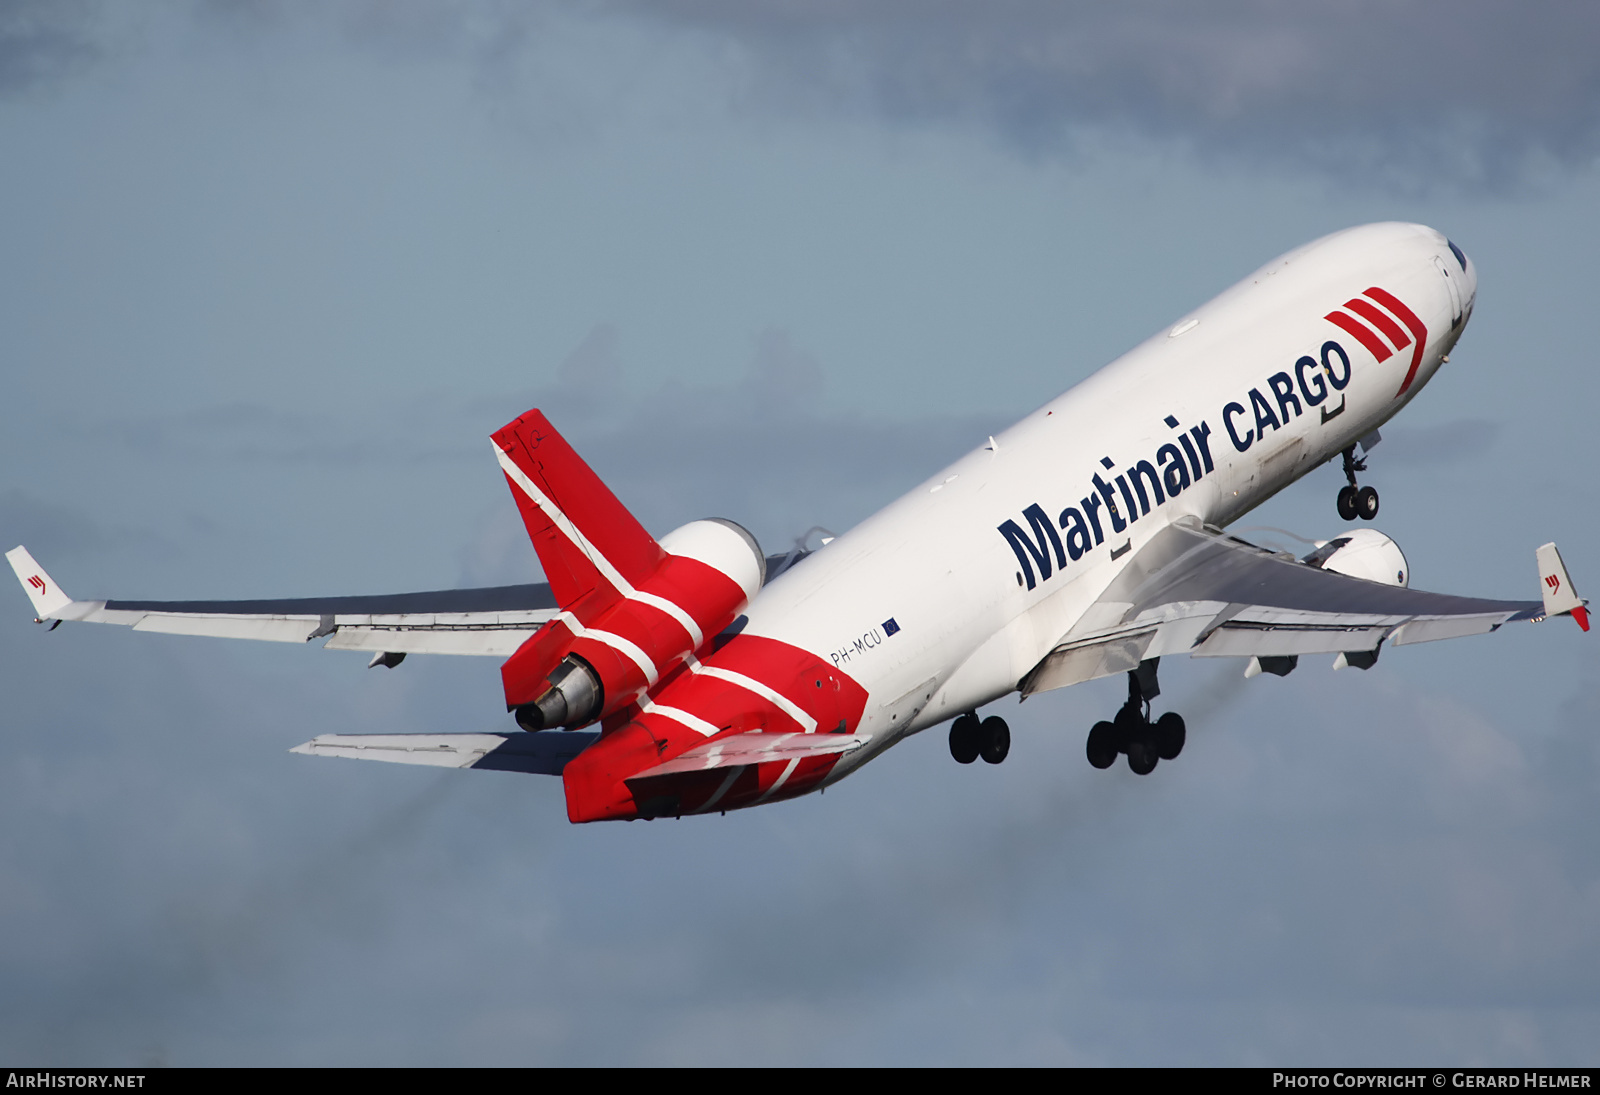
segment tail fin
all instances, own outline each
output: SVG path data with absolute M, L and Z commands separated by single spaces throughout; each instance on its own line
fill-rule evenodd
M 1585 632 L 1589 629 L 1588 617 L 1584 601 L 1577 595 L 1557 548 L 1553 542 L 1539 547 L 1537 555 L 1545 613 L 1547 617 L 1570 613 Z
M 558 603 L 567 610 L 594 590 L 608 591 L 624 597 L 658 568 L 665 556 L 661 548 L 541 413 L 533 409 L 492 435 L 497 454 L 529 534 Z

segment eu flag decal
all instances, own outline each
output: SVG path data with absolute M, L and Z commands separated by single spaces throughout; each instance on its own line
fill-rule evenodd
M 883 630 L 886 636 L 893 636 L 900 630 L 899 625 L 892 617 L 883 623 Z

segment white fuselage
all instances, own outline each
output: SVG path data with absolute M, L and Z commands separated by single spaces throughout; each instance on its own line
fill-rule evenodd
M 1475 295 L 1475 271 L 1456 258 L 1443 235 L 1420 225 L 1389 223 L 1357 227 L 1325 237 L 1278 258 L 980 446 L 768 584 L 749 607 L 747 631 L 812 651 L 863 685 L 870 697 L 858 732 L 875 741 L 837 766 L 830 783 L 906 735 L 1006 695 L 1070 631 L 1092 629 L 1095 601 L 1144 542 L 1180 516 L 1223 527 L 1387 421 L 1431 378 L 1465 326 Z M 1419 360 L 1409 346 L 1383 359 L 1326 317 L 1374 285 L 1403 302 L 1427 328 Z M 1164 470 L 1181 491 L 1158 502 L 1155 486 Z M 1147 460 L 1155 477 L 1131 470 Z M 1180 450 L 1184 471 L 1170 470 Z

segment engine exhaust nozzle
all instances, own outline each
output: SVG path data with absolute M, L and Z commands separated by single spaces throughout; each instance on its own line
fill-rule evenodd
M 547 679 L 550 685 L 533 704 L 522 705 L 515 710 L 516 721 L 526 731 L 537 731 L 557 727 L 575 729 L 591 722 L 601 710 L 603 695 L 601 684 L 591 667 L 576 655 L 568 655 Z

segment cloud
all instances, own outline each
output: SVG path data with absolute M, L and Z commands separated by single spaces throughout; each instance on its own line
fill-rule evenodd
M 74 72 L 98 56 L 100 51 L 95 34 L 98 11 L 83 0 L 9 0 L 0 9 L 0 95 L 18 93 Z
M 699 125 L 727 110 L 753 120 L 871 118 L 893 127 L 966 126 L 1031 159 L 1076 161 L 1120 144 L 1180 149 L 1206 160 L 1311 172 L 1348 184 L 1412 191 L 1511 189 L 1593 163 L 1600 147 L 1600 11 L 1584 0 L 1510 6 L 1490 0 L 1227 0 L 1199 6 L 1178 0 L 1137 0 L 1117 5 L 1049 0 L 1001 0 L 981 5 L 945 0 L 548 0 L 540 4 L 346 1 L 330 5 L 290 6 L 243 0 L 197 0 L 168 10 L 226 38 L 251 43 L 321 40 L 397 63 L 461 65 L 499 118 L 538 119 L 529 132 L 602 128 L 643 109 L 653 117 L 679 112 L 672 124 Z M 24 0 L 0 14 L 0 92 L 79 67 L 105 51 L 90 30 L 105 8 Z M 146 14 L 143 20 L 165 36 L 178 24 Z
M 609 6 L 736 46 L 748 101 L 793 113 L 842 110 L 872 114 L 895 124 L 967 123 L 987 130 L 1024 155 L 1049 158 L 1072 156 L 1108 136 L 1176 143 L 1209 158 L 1234 157 L 1412 189 L 1506 187 L 1544 165 L 1584 166 L 1600 151 L 1600 9 L 1581 1 L 1510 7 L 1493 0 L 1287 3 L 1280 0 L 1235 0 L 1203 5 L 1154 0 L 1114 5 L 1015 0 L 986 4 L 897 1 L 791 3 L 786 0 L 619 0 Z

